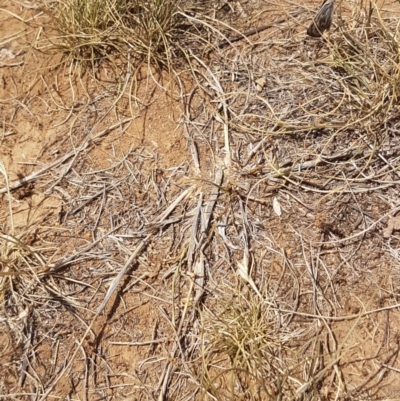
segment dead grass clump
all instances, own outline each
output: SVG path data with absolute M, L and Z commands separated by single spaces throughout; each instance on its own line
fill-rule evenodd
M 129 3 L 128 13 L 124 18 L 129 47 L 137 54 L 156 64 L 160 63 L 164 65 L 172 63 L 173 47 L 176 37 L 179 18 L 177 14 L 180 4 L 179 0 L 152 0 L 148 2 L 144 2 L 141 0 L 135 0 Z
M 122 23 L 121 18 L 124 8 L 125 1 L 115 0 L 104 1 L 98 0 L 62 0 L 56 1 L 45 2 L 45 8 L 51 18 L 51 25 L 60 34 L 51 39 L 59 50 L 68 54 L 71 58 L 81 61 L 93 61 L 105 56 L 110 50 L 110 46 L 115 47 L 115 40 L 112 39 L 114 35 L 118 35 L 118 28 Z
M 261 400 L 275 400 L 282 396 L 284 390 L 289 387 L 283 356 L 287 353 L 286 344 L 291 337 L 280 324 L 278 317 L 274 310 L 255 294 L 238 290 L 233 295 L 229 295 L 232 289 L 225 288 L 218 298 L 218 306 L 212 311 L 206 308 L 201 314 L 201 325 L 202 329 L 201 344 L 201 353 L 202 365 L 197 376 L 200 383 L 203 399 L 234 400 L 238 399 Z
M 192 7 L 194 2 L 185 2 L 177 0 L 152 0 L 148 1 L 138 0 L 44 0 L 44 7 L 51 19 L 50 24 L 54 31 L 47 35 L 57 50 L 67 54 L 70 59 L 83 63 L 97 63 L 103 59 L 110 59 L 113 55 L 125 59 L 130 58 L 139 62 L 146 62 L 154 66 L 171 66 L 178 47 L 176 43 L 179 36 L 184 30 L 179 27 L 182 22 L 182 15 L 179 11 L 187 11 Z
M 166 63 L 170 57 L 170 40 L 175 22 L 175 15 L 177 8 L 177 0 L 170 0 L 166 1 L 154 0 L 147 2 L 136 0 L 132 1 L 122 0 L 60 0 L 45 3 L 46 10 L 50 13 L 52 26 L 61 35 L 50 38 L 58 48 L 73 59 L 82 62 L 96 62 L 113 54 L 126 55 L 132 52 L 134 56 L 151 59 L 161 63 Z

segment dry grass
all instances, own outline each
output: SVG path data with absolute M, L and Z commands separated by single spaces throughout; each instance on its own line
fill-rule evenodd
M 225 400 L 244 399 L 275 400 L 281 398 L 291 386 L 288 365 L 291 351 L 285 346 L 299 333 L 293 332 L 286 332 L 281 326 L 279 317 L 271 306 L 266 304 L 258 295 L 251 292 L 242 293 L 239 287 L 231 298 L 229 294 L 235 289 L 231 288 L 222 288 L 217 297 L 217 301 L 212 310 L 206 309 L 202 311 L 200 320 L 202 329 L 200 348 L 202 364 L 200 370 L 196 375 L 201 388 L 201 399 L 212 399 Z
M 36 42 L 36 48 L 43 51 L 60 52 L 67 56 L 65 59 L 68 63 L 73 62 L 82 67 L 91 66 L 94 70 L 101 62 L 107 62 L 115 66 L 120 73 L 131 73 L 130 69 L 139 70 L 144 65 L 158 69 L 167 69 L 171 74 L 184 59 L 183 53 L 188 41 L 192 41 L 199 35 L 204 34 L 204 27 L 196 28 L 200 21 L 189 16 L 200 10 L 206 15 L 211 11 L 195 1 L 171 0 L 153 0 L 145 2 L 138 0 L 131 1 L 123 0 L 88 0 L 44 0 L 43 7 L 50 18 L 50 23 L 45 32 L 45 36 Z
M 180 121 L 193 159 L 165 167 L 151 146 L 134 146 L 123 153 L 114 148 L 107 153 L 108 165 L 102 168 L 94 153 L 106 139 L 113 145 L 126 135 L 137 114 L 150 110 L 152 85 L 147 81 L 142 92 L 132 84 L 135 67 L 125 63 L 128 73 L 116 96 L 112 81 L 104 95 L 76 90 L 59 97 L 80 106 L 64 107 L 62 120 L 68 132 L 66 145 L 52 144 L 47 161 L 22 181 L 4 181 L 0 244 L 2 311 L 1 324 L 8 327 L 9 347 L 1 353 L 8 374 L 1 394 L 16 399 L 39 399 L 68 394 L 72 399 L 243 400 L 288 400 L 395 399 L 400 391 L 396 384 L 398 372 L 399 242 L 397 228 L 399 168 L 399 83 L 397 19 L 372 2 L 338 3 L 331 32 L 323 39 L 303 39 L 312 11 L 292 2 L 266 3 L 269 21 L 262 33 L 229 42 L 229 37 L 238 38 L 239 25 L 229 26 L 228 9 L 206 9 L 201 17 L 191 14 L 180 2 L 103 2 L 70 0 L 49 5 L 60 36 L 51 39 L 74 60 L 89 62 L 94 67 L 114 49 L 120 56 L 129 47 L 133 58 L 169 66 L 178 54 L 186 63 L 172 65 L 179 84 L 169 92 L 182 103 Z M 62 214 L 37 225 L 35 233 L 17 233 L 11 222 L 17 206 L 12 194 L 27 182 L 35 183 L 43 193 L 62 198 Z M 255 0 L 244 9 L 231 11 L 238 21 L 254 22 L 261 17 Z M 97 87 L 94 76 L 75 81 L 70 74 L 67 88 Z M 43 103 L 53 105 L 51 87 L 43 77 Z M 191 24 L 182 40 L 182 20 Z M 184 90 L 189 76 L 192 88 Z M 3 178 L 10 173 L 3 167 Z
M 126 57 L 130 54 L 134 57 L 159 63 L 167 63 L 171 56 L 171 36 L 173 39 L 176 26 L 176 15 L 179 3 L 175 0 L 165 1 L 153 0 L 149 2 L 118 0 L 103 1 L 95 0 L 86 1 L 78 0 L 67 0 L 65 1 L 49 1 L 44 3 L 45 10 L 50 14 L 53 31 L 60 34 L 51 36 L 51 40 L 57 49 L 67 54 L 70 58 L 83 64 L 88 63 L 97 63 L 104 59 L 117 55 Z

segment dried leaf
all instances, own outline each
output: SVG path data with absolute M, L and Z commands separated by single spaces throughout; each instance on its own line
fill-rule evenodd
M 387 227 L 383 232 L 383 237 L 385 238 L 389 238 L 394 230 L 400 230 L 400 214 L 399 216 L 391 217 L 389 219 Z
M 263 77 L 264 78 L 260 78 L 255 81 L 256 85 L 256 88 L 258 92 L 261 92 L 264 87 L 266 83 L 266 79 Z
M 277 216 L 278 214 L 279 218 L 282 214 L 282 210 L 279 202 L 277 198 L 274 198 L 273 201 L 273 209 Z

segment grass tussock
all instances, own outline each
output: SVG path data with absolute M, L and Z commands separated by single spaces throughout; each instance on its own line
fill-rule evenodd
M 118 33 L 118 27 L 123 9 L 123 2 L 119 1 L 107 1 L 91 0 L 87 1 L 81 0 L 68 0 L 49 3 L 46 3 L 46 7 L 51 17 L 51 22 L 53 26 L 60 34 L 59 40 L 55 42 L 61 51 L 67 52 L 75 59 L 82 61 L 88 61 L 99 57 L 106 52 L 108 47 L 113 44 L 112 37 Z
M 230 297 L 231 289 L 226 288 L 226 292 L 222 290 L 218 300 L 218 308 L 213 310 L 205 309 L 201 314 L 201 325 L 202 329 L 201 344 L 201 356 L 202 364 L 197 377 L 199 381 L 203 400 L 215 399 L 220 400 L 234 400 L 238 399 L 261 400 L 278 400 L 289 386 L 284 359 L 287 358 L 287 344 L 290 338 L 295 333 L 289 333 L 279 324 L 279 315 L 256 294 L 249 291 L 237 289 Z
M 54 46 L 72 59 L 81 63 L 97 63 L 102 60 L 115 56 L 140 61 L 146 61 L 153 66 L 170 66 L 176 48 L 175 43 L 181 31 L 178 29 L 182 19 L 178 14 L 183 2 L 178 0 L 151 0 L 145 2 L 141 0 L 61 0 L 53 1 L 45 0 L 44 7 L 50 17 L 50 22 L 53 32 L 49 37 Z

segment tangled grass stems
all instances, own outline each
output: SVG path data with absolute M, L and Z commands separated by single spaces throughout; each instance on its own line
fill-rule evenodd
M 282 362 L 281 358 L 285 352 L 286 343 L 291 336 L 279 323 L 275 311 L 254 293 L 245 293 L 238 288 L 234 291 L 234 295 L 229 295 L 231 288 L 220 288 L 218 312 L 205 309 L 201 314 L 201 324 L 202 330 L 201 353 L 202 364 L 201 371 L 197 376 L 202 392 L 201 399 L 223 399 L 232 400 L 240 398 L 277 400 L 282 394 L 283 388 L 289 388 L 288 375 Z
M 180 32 L 179 25 L 182 21 L 182 16 L 177 12 L 183 7 L 191 8 L 191 2 L 183 2 L 179 0 L 153 0 L 147 1 L 137 0 L 44 0 L 44 8 L 50 17 L 50 24 L 53 31 L 49 37 L 55 49 L 67 55 L 69 59 L 85 64 L 93 64 L 113 56 L 125 58 L 130 55 L 139 61 L 147 61 L 153 66 L 170 66 L 175 50 L 175 43 Z
M 103 1 L 99 0 L 61 0 L 57 1 L 45 1 L 44 8 L 50 17 L 50 25 L 57 34 L 52 33 L 50 39 L 54 45 L 56 50 L 67 54 L 71 58 L 82 62 L 95 61 L 102 57 L 104 57 L 110 46 L 117 46 L 119 43 L 112 39 L 114 35 L 118 35 L 118 28 L 122 25 L 121 16 L 123 9 L 123 2 L 116 0 Z

